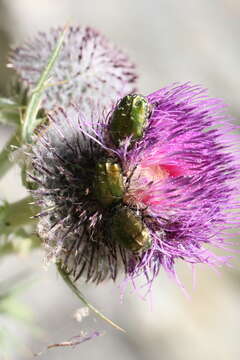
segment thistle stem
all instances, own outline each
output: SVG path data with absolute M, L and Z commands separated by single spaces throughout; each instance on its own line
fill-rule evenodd
M 22 129 L 22 137 L 23 141 L 27 143 L 31 143 L 32 134 L 37 124 L 37 114 L 39 110 L 42 99 L 43 93 L 48 81 L 52 70 L 60 54 L 61 49 L 63 44 L 65 35 L 68 28 L 66 26 L 58 40 L 58 41 L 54 50 L 50 56 L 46 65 L 39 79 L 35 89 L 34 89 L 27 106 Z
M 3 177 L 14 164 L 14 162 L 9 159 L 9 156 L 11 152 L 12 151 L 11 146 L 18 146 L 19 144 L 19 130 L 17 130 L 4 147 L 2 151 L 0 153 L 0 179 Z
M 122 328 L 116 324 L 111 320 L 103 314 L 101 312 L 88 302 L 88 301 L 84 296 L 77 288 L 73 283 L 66 272 L 61 268 L 61 264 L 59 263 L 57 263 L 57 267 L 60 274 L 65 282 L 69 287 L 82 302 L 100 318 L 105 321 L 118 330 L 123 332 L 126 333 L 126 331 Z

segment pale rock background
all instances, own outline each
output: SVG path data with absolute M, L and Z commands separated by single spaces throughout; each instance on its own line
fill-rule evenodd
M 78 324 L 73 318 L 74 311 L 82 306 L 57 275 L 53 266 L 46 271 L 43 266 L 41 251 L 37 251 L 31 258 L 7 258 L 1 265 L 0 280 L 21 269 L 26 269 L 34 275 L 34 285 L 27 290 L 21 299 L 32 308 L 36 320 L 35 325 L 42 331 L 30 330 L 20 324 L 8 324 L 17 338 L 19 345 L 14 346 L 11 360 L 23 360 L 32 358 L 32 353 L 40 351 L 48 344 L 63 341 L 83 331 L 99 330 L 105 332 L 103 336 L 72 349 L 64 348 L 53 349 L 44 353 L 39 359 L 46 360 L 77 359 L 106 360 L 240 360 L 240 312 L 239 308 L 240 288 L 239 254 L 234 261 L 234 268 L 224 268 L 219 275 L 204 266 L 197 266 L 195 290 L 192 286 L 191 268 L 179 263 L 179 275 L 188 290 L 191 298 L 187 298 L 172 280 L 162 272 L 155 284 L 152 295 L 152 304 L 143 301 L 134 293 L 128 293 L 121 305 L 119 288 L 110 283 L 98 287 L 82 285 L 83 292 L 96 306 L 127 330 L 127 335 L 122 334 L 91 315 Z M 239 123 L 240 113 L 239 95 L 240 91 L 240 77 L 239 73 L 240 59 L 240 0 L 120 0 L 43 0 L 39 1 L 25 0 L 0 0 L 0 89 L 3 94 L 6 90 L 6 82 L 10 74 L 4 67 L 7 57 L 7 50 L 10 44 L 18 44 L 27 37 L 34 36 L 36 31 L 69 22 L 92 26 L 98 29 L 129 54 L 138 67 L 140 77 L 139 86 L 141 93 L 147 94 L 169 83 L 177 81 L 190 81 L 203 85 L 209 89 L 211 95 L 223 98 L 230 106 L 230 111 Z M 20 171 L 16 167 L 0 182 L 0 194 L 5 196 L 10 200 L 21 198 L 24 194 L 18 175 Z M 4 145 L 11 131 L 1 125 L 0 132 L 0 144 Z

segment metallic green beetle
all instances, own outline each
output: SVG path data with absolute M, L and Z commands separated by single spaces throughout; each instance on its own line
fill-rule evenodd
M 96 165 L 93 187 L 94 196 L 97 200 L 103 207 L 107 207 L 113 204 L 118 202 L 122 199 L 124 192 L 124 188 L 123 177 L 121 167 L 117 161 L 111 158 L 107 159 L 103 159 L 99 161 Z
M 132 210 L 125 206 L 119 206 L 114 210 L 116 211 L 112 218 L 111 231 L 112 240 L 118 242 L 119 244 L 135 253 L 149 249 L 152 245 L 152 241 L 151 236 L 148 229 L 139 216 L 136 215 Z
M 150 116 L 151 110 L 151 106 L 148 102 L 144 96 L 136 94 L 124 96 L 115 109 L 111 117 L 110 124 L 110 132 L 112 140 L 115 145 L 119 145 L 120 142 L 127 137 L 132 136 L 132 139 L 136 140 L 142 137 L 145 128 L 147 124 L 147 121 Z

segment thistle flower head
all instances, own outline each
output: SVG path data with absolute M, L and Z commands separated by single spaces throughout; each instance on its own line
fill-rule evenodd
M 124 272 L 127 278 L 133 281 L 142 274 L 146 276 L 149 287 L 162 266 L 169 273 L 175 275 L 175 262 L 179 259 L 191 264 L 202 263 L 216 266 L 228 261 L 228 256 L 217 256 L 208 248 L 208 244 L 225 249 L 225 230 L 239 222 L 239 203 L 236 197 L 239 177 L 239 162 L 234 152 L 234 142 L 222 102 L 217 99 L 209 98 L 204 89 L 188 84 L 165 87 L 145 98 L 138 95 L 141 101 L 118 102 L 115 109 L 105 118 L 95 107 L 88 113 L 82 114 L 78 108 L 73 106 L 65 111 L 60 108 L 50 115 L 50 125 L 40 132 L 33 147 L 32 161 L 34 172 L 30 176 L 39 185 L 34 195 L 43 209 L 39 217 L 39 232 L 44 241 L 50 257 L 56 257 L 71 274 L 76 281 L 82 274 L 87 281 L 100 282 L 107 278 L 115 280 L 118 272 Z M 126 125 L 123 121 L 118 122 L 119 114 L 126 113 L 126 120 L 133 129 L 130 133 L 124 130 Z M 140 129 L 139 136 L 135 136 L 136 130 Z M 136 99 L 135 94 L 130 100 Z
M 87 104 L 87 100 L 93 98 L 96 100 L 100 99 L 102 104 L 110 106 L 120 97 L 132 92 L 135 90 L 136 76 L 134 66 L 123 53 L 112 44 L 103 36 L 95 30 L 89 27 L 72 26 L 68 29 L 60 56 L 55 66 L 49 87 L 45 90 L 43 101 L 43 105 L 46 110 L 51 110 L 55 105 L 68 106 L 70 102 L 82 103 L 82 108 Z M 56 28 L 46 32 L 39 32 L 35 38 L 19 47 L 12 49 L 9 66 L 14 68 L 17 72 L 21 79 L 30 90 L 34 90 L 47 62 L 55 47 L 59 37 L 62 32 L 62 28 Z

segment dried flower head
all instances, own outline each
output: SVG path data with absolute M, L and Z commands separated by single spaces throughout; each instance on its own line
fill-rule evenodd
M 119 98 L 135 90 L 137 76 L 135 72 L 135 67 L 124 54 L 99 33 L 95 30 L 89 27 L 72 26 L 68 29 L 60 56 L 55 66 L 53 75 L 51 79 L 51 85 L 46 89 L 43 100 L 44 108 L 51 110 L 55 105 L 67 106 L 72 102 L 81 103 L 83 108 L 89 98 L 100 99 L 103 105 L 110 105 Z M 14 48 L 11 53 L 9 67 L 13 67 L 17 72 L 21 79 L 30 90 L 34 89 L 45 66 L 57 43 L 63 28 L 52 29 L 48 32 L 39 32 L 37 36 L 32 40 L 24 43 L 22 46 Z
M 208 244 L 225 249 L 225 230 L 239 222 L 239 203 L 236 196 L 239 178 L 239 162 L 234 153 L 234 142 L 222 102 L 217 99 L 209 98 L 204 89 L 188 84 L 165 87 L 146 97 L 139 95 L 130 95 L 118 102 L 114 110 L 105 118 L 95 108 L 89 113 L 82 114 L 78 108 L 73 106 L 67 110 L 59 109 L 50 115 L 50 125 L 42 130 L 33 146 L 32 162 L 34 170 L 31 177 L 39 186 L 33 193 L 42 208 L 38 229 L 48 251 L 48 256 L 55 258 L 70 272 L 76 281 L 82 274 L 87 281 L 99 283 L 108 278 L 115 280 L 119 271 L 125 272 L 126 278 L 132 280 L 144 273 L 150 287 L 161 267 L 175 276 L 175 263 L 178 258 L 191 264 L 202 263 L 217 266 L 228 261 L 228 256 L 217 256 L 208 248 Z

